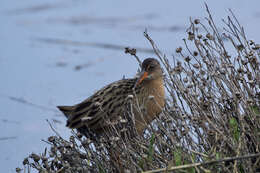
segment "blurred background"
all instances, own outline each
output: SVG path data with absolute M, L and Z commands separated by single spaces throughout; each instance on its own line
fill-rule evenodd
M 165 1 L 138 0 L 126 1 L 117 0 L 111 1 L 77 0 L 47 0 L 43 1 L 37 0 L 2 0 L 0 7 L 0 80 L 0 158 L 1 172 L 15 172 L 16 167 L 21 167 L 23 159 L 33 152 L 38 153 L 42 152 L 48 145 L 41 140 L 54 134 L 46 121 L 47 118 L 60 134 L 66 138 L 70 135 L 70 130 L 65 127 L 65 117 L 56 109 L 56 105 L 72 105 L 81 101 L 89 96 L 95 91 L 109 83 L 120 79 L 124 76 L 128 78 L 133 77 L 137 70 L 138 64 L 134 58 L 124 53 L 124 47 L 136 48 L 138 56 L 143 59 L 149 56 L 154 56 L 150 45 L 143 35 L 145 28 L 150 35 L 164 53 L 170 57 L 178 46 L 182 45 L 182 40 L 185 36 L 185 31 L 189 24 L 189 17 L 203 19 L 207 16 L 204 1 L 190 1 L 186 0 L 180 1 L 165 0 Z M 245 29 L 248 39 L 253 39 L 256 43 L 260 42 L 259 30 L 260 26 L 260 0 L 247 1 L 241 0 L 230 0 L 206 1 L 216 22 L 221 30 L 221 20 L 229 15 L 228 9 L 231 8 Z

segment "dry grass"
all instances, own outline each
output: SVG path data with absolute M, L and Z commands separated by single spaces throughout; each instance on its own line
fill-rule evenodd
M 93 141 L 73 132 L 69 140 L 63 139 L 59 134 L 49 137 L 47 143 L 51 146 L 40 155 L 33 154 L 24 160 L 23 172 L 28 172 L 32 169 L 42 172 L 62 172 L 66 173 L 75 172 L 170 172 L 218 172 L 253 172 L 260 171 L 260 65 L 260 45 L 248 40 L 242 27 L 233 14 L 224 21 L 224 30 L 219 31 L 207 7 L 208 16 L 204 25 L 198 19 L 190 21 L 190 26 L 187 31 L 187 39 L 184 39 L 184 45 L 176 49 L 177 56 L 167 57 L 161 53 L 147 32 L 144 33 L 164 67 L 165 71 L 165 86 L 168 93 L 166 106 L 161 116 L 149 126 L 144 136 L 137 136 L 134 132 L 129 139 L 124 134 L 124 141 L 120 135 L 126 133 L 124 129 L 109 139 L 105 137 Z M 127 52 L 138 58 L 134 50 L 128 49 Z M 17 168 L 17 172 L 22 171 Z

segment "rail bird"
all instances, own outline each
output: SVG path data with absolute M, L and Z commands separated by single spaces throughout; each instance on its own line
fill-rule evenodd
M 97 136 L 107 131 L 107 127 L 114 121 L 119 120 L 129 109 L 125 108 L 131 104 L 132 104 L 132 112 L 134 115 L 134 125 L 139 135 L 141 135 L 146 127 L 162 112 L 165 104 L 165 94 L 163 78 L 163 73 L 159 61 L 153 58 L 147 58 L 142 62 L 141 71 L 136 77 L 128 79 L 123 79 L 112 83 L 102 88 L 80 103 L 72 106 L 57 106 L 60 111 L 62 111 L 67 118 L 67 127 L 74 129 L 78 129 L 81 133 L 82 131 L 94 133 Z M 129 98 L 132 100 L 130 104 Z

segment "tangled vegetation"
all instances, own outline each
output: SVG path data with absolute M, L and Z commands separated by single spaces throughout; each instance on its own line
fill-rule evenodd
M 223 20 L 224 28 L 220 30 L 215 24 L 207 7 L 208 16 L 204 25 L 199 19 L 190 20 L 190 26 L 187 30 L 187 38 L 183 39 L 184 46 L 176 48 L 176 56 L 168 57 L 161 52 L 146 31 L 144 35 L 151 44 L 157 57 L 164 67 L 165 77 L 165 87 L 167 91 L 166 106 L 160 117 L 149 126 L 143 136 L 133 135 L 129 138 L 125 137 L 123 141 L 121 134 L 128 130 L 126 126 L 117 135 L 93 140 L 87 138 L 78 133 L 73 131 L 69 140 L 62 138 L 53 128 L 55 135 L 48 138 L 46 142 L 51 146 L 40 154 L 32 154 L 23 160 L 24 169 L 17 168 L 17 172 L 29 172 L 33 169 L 42 173 L 46 172 L 50 173 L 55 172 L 65 173 L 80 172 L 124 172 L 128 173 L 139 172 L 147 173 L 164 172 L 187 172 L 191 173 L 200 172 L 255 172 L 260 171 L 260 53 L 260 45 L 251 40 L 247 39 L 243 28 L 230 10 L 231 17 Z M 135 49 L 126 48 L 126 52 L 139 59 Z M 121 123 L 128 123 L 128 119 L 122 119 Z

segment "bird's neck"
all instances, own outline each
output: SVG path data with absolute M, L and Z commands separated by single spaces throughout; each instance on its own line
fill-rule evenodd
M 144 84 L 144 87 L 146 91 L 147 94 L 150 95 L 151 95 L 155 97 L 164 97 L 165 95 L 164 87 L 164 83 L 163 78 L 159 78 L 157 79 L 152 80 L 148 81 L 147 80 Z

